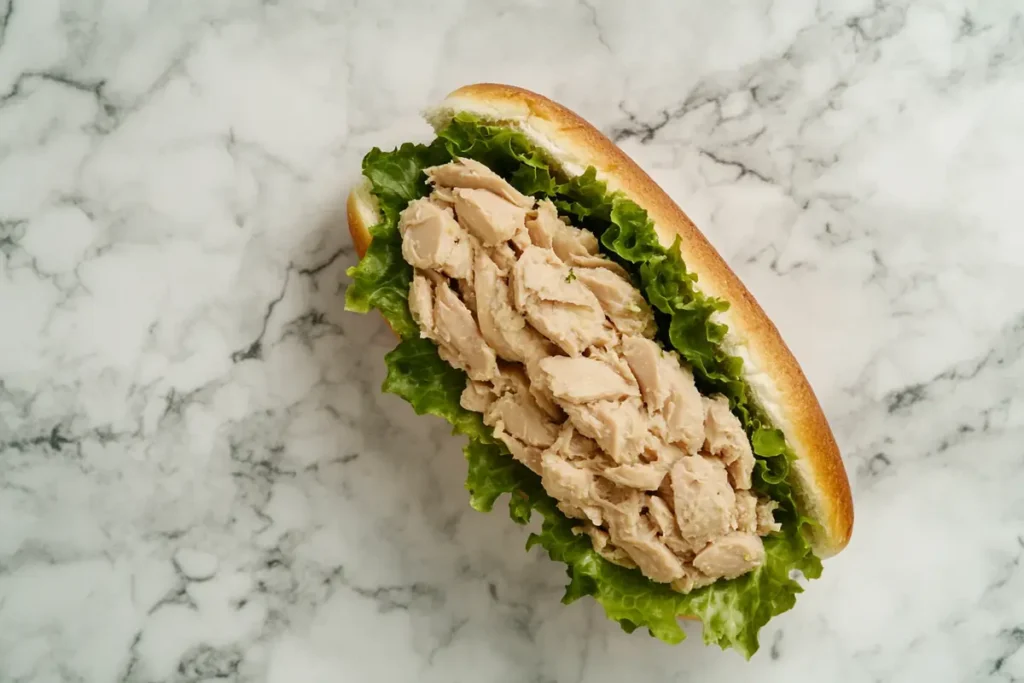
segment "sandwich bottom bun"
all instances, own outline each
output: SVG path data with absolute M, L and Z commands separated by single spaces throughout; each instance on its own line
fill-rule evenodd
M 846 547 L 853 529 L 853 504 L 847 476 L 836 442 L 818 401 L 800 367 L 774 326 L 751 294 L 688 217 L 644 171 L 596 128 L 568 109 L 540 95 L 511 85 L 479 84 L 458 88 L 425 116 L 438 131 L 458 113 L 465 112 L 490 122 L 519 130 L 547 154 L 552 165 L 570 178 L 593 166 L 610 191 L 620 190 L 648 212 L 665 247 L 681 236 L 681 253 L 688 270 L 697 274 L 700 291 L 728 301 L 732 306 L 718 318 L 730 328 L 723 345 L 728 352 L 744 359 L 744 374 L 757 402 L 786 437 L 797 458 L 791 474 L 803 513 L 817 522 L 811 541 L 816 554 L 825 559 Z M 352 190 L 347 203 L 348 223 L 353 242 L 361 257 L 370 243 L 369 228 L 379 220 L 377 205 L 366 181 Z

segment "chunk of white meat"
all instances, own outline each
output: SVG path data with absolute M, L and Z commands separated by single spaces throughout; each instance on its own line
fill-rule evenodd
M 762 536 L 781 531 L 781 524 L 775 521 L 774 516 L 774 512 L 778 506 L 777 501 L 765 499 L 767 500 L 759 500 L 756 507 L 756 533 Z
M 493 391 L 491 385 L 487 383 L 470 380 L 460 396 L 460 406 L 467 410 L 483 414 L 493 404 L 497 397 Z
M 631 398 L 620 401 L 611 401 L 603 400 L 581 405 L 564 402 L 561 405 L 575 428 L 584 435 L 594 439 L 603 450 L 618 464 L 629 464 L 636 463 L 643 448 L 646 431 L 646 418 L 641 409 L 640 399 Z
M 695 548 L 693 544 L 682 537 L 677 530 L 676 534 L 672 536 L 664 537 L 663 542 L 679 557 L 683 559 L 692 558 L 695 552 L 699 548 Z
M 518 230 L 510 239 L 512 246 L 520 253 L 533 244 L 532 243 L 528 230 L 524 226 Z
M 565 418 L 564 413 L 555 401 L 544 379 L 544 375 L 539 366 L 540 359 L 534 359 L 526 363 L 524 367 L 529 380 L 529 390 L 541 408 L 552 418 L 561 421 Z
M 455 283 L 455 290 L 471 313 L 475 317 L 477 313 L 477 304 L 475 294 L 473 288 L 467 284 L 465 280 L 457 280 Z
M 604 507 L 604 516 L 608 526 L 609 535 L 612 543 L 626 551 L 645 576 L 656 582 L 669 583 L 683 576 L 684 572 L 681 562 L 660 539 L 649 517 L 641 512 L 641 507 L 646 501 L 643 494 L 635 493 L 614 507 Z
M 736 489 L 741 490 L 749 490 L 752 485 L 752 476 L 754 465 L 754 459 L 751 451 L 749 457 L 742 455 L 727 466 L 731 481 Z
M 484 164 L 468 158 L 460 158 L 450 163 L 425 169 L 428 181 L 437 187 L 456 188 L 485 189 L 524 209 L 532 209 L 536 200 L 521 193 Z
M 762 565 L 765 560 L 765 550 L 760 537 L 749 533 L 735 532 L 714 540 L 693 559 L 693 566 L 708 577 L 731 579 L 746 573 Z
M 445 282 L 435 286 L 435 296 L 433 316 L 436 335 L 436 339 L 441 347 L 442 356 L 454 366 L 465 370 L 471 379 L 482 381 L 489 380 L 498 374 L 496 354 L 486 343 L 470 311 Z
M 639 383 L 645 402 L 652 411 L 661 411 L 670 395 L 669 383 L 662 373 L 661 361 L 665 352 L 657 343 L 651 340 L 636 336 L 629 336 L 622 339 L 622 348 L 623 354 L 633 373 Z M 701 416 L 703 419 L 703 407 L 701 407 Z
M 433 192 L 429 195 L 428 199 L 440 207 L 446 209 L 454 209 L 454 204 L 455 200 L 451 188 L 436 187 Z
M 500 270 L 487 253 L 481 250 L 474 260 L 474 279 L 477 317 L 483 337 L 499 356 L 506 360 L 528 364 L 550 355 L 554 352 L 554 347 L 539 333 L 527 324 L 525 318 L 512 304 L 511 292 Z
M 572 528 L 575 534 L 586 533 L 591 539 L 594 550 L 600 555 L 611 562 L 618 565 L 630 568 L 636 568 L 636 564 L 623 549 L 617 547 L 610 542 L 610 537 L 606 531 L 591 524 L 588 524 Z
M 569 421 L 561 426 L 559 434 L 555 442 L 550 449 L 564 459 L 571 461 L 591 461 L 601 456 L 599 447 L 593 440 L 579 433 Z
M 608 479 L 622 486 L 637 489 L 651 491 L 658 489 L 661 485 L 663 480 L 674 464 L 680 459 L 686 456 L 684 452 L 673 446 L 669 445 L 650 435 L 646 435 L 641 453 L 639 458 L 640 462 L 613 467 L 609 468 L 602 473 Z
M 667 477 L 662 483 L 657 492 L 658 496 L 662 499 L 673 513 L 674 516 L 674 495 L 671 482 L 671 477 Z
M 667 473 L 674 464 L 687 455 L 685 451 L 673 445 L 666 443 L 655 435 L 651 434 L 645 440 L 643 451 L 641 457 L 643 462 L 655 465 Z
M 471 266 L 464 277 L 455 280 L 453 288 L 458 294 L 475 318 L 477 314 L 477 307 L 475 291 L 476 268 Z M 469 236 L 471 247 L 471 261 L 475 259 L 476 254 L 483 250 L 478 241 Z
M 480 240 L 484 246 L 495 246 L 508 241 L 518 232 L 524 230 L 525 210 L 487 190 L 481 189 L 457 189 L 453 191 L 455 211 L 459 224 Z
M 553 250 L 561 261 L 568 263 L 576 256 L 590 256 L 598 253 L 598 243 L 596 237 L 587 230 L 569 226 L 558 217 L 556 208 L 550 200 L 540 200 L 536 210 L 527 215 L 526 224 L 531 242 L 537 246 Z
M 438 270 L 453 278 L 465 278 L 471 267 L 472 252 L 468 235 L 453 217 L 451 210 L 442 208 L 424 198 L 414 200 L 400 213 L 399 230 L 402 237 L 402 254 L 407 263 L 417 268 Z
M 523 396 L 523 401 L 529 401 L 547 415 L 550 421 L 561 424 L 565 418 L 564 412 L 555 404 L 551 403 L 549 399 L 537 390 L 538 385 L 534 375 L 529 374 L 531 365 L 508 364 L 500 367 L 500 376 L 495 380 L 496 392 L 500 394 L 510 392 L 514 392 Z
M 629 336 L 622 340 L 622 352 L 640 386 L 645 402 L 652 411 L 658 411 L 663 407 L 669 395 L 669 389 L 660 372 L 660 363 L 664 350 L 654 341 L 636 336 Z
M 674 498 L 671 482 L 671 475 L 664 479 L 656 492 L 656 497 L 661 500 L 672 514 L 674 533 L 663 536 L 663 542 L 681 558 L 686 561 L 692 558 L 696 551 L 703 547 L 702 545 L 695 548 L 693 544 L 682 537 L 675 519 Z
M 646 491 L 657 490 L 667 473 L 666 469 L 650 464 L 638 463 L 608 468 L 601 473 L 604 477 L 617 484 L 628 488 Z
M 623 267 L 603 256 L 599 255 L 586 255 L 574 254 L 569 261 L 570 265 L 587 269 L 592 269 L 601 268 L 609 271 L 628 281 L 629 277 L 628 273 Z
M 606 268 L 582 268 L 576 267 L 574 272 L 578 280 L 596 295 L 609 319 L 618 331 L 624 334 L 652 337 L 656 330 L 653 313 L 640 292 L 629 280 Z
M 705 406 L 695 385 L 692 373 L 688 367 L 681 365 L 675 354 L 665 352 L 652 340 L 637 336 L 623 338 L 622 346 L 623 353 L 638 383 L 648 409 L 663 419 L 662 437 L 669 443 L 678 444 L 689 453 L 696 453 L 705 442 Z
M 427 338 L 435 339 L 434 318 L 433 285 L 429 279 L 425 277 L 419 272 L 415 272 L 410 288 L 409 302 L 410 312 L 414 320 L 420 328 L 421 336 Z
M 737 530 L 747 533 L 756 533 L 757 529 L 757 500 L 755 496 L 748 491 L 736 491 L 736 526 Z
M 594 347 L 586 351 L 586 357 L 601 361 L 607 365 L 617 373 L 632 387 L 636 390 L 632 395 L 639 396 L 639 388 L 635 378 L 628 364 L 622 356 L 618 349 L 618 344 L 614 344 L 604 347 Z
M 683 593 L 688 593 L 695 589 L 712 584 L 716 581 L 716 577 L 710 577 L 705 575 L 693 567 L 689 565 L 684 564 L 684 575 L 672 583 L 672 588 L 677 591 Z
M 515 457 L 539 473 L 540 451 L 554 442 L 561 428 L 538 405 L 530 390 L 528 379 L 519 365 L 500 366 L 499 374 L 493 381 L 491 392 L 495 397 L 489 400 L 483 419 L 484 423 L 494 428 L 495 436 L 504 441 Z
M 719 458 L 728 466 L 729 474 L 735 488 L 743 490 L 750 489 L 752 482 L 752 474 L 755 462 L 751 446 L 746 434 L 738 418 L 730 410 L 728 399 L 720 395 L 703 399 L 704 415 L 705 451 Z
M 659 532 L 665 537 L 674 535 L 676 532 L 676 527 L 673 512 L 662 498 L 656 495 L 647 496 L 647 505 L 651 519 L 655 524 Z
M 599 400 L 612 400 L 630 397 L 639 397 L 640 393 L 635 383 L 629 381 L 607 364 L 594 358 L 582 357 L 551 356 L 540 360 L 539 365 L 543 378 L 556 400 L 579 404 L 584 404 Z
M 542 485 L 546 492 L 557 500 L 582 510 L 592 506 L 594 502 L 594 474 L 589 469 L 578 467 L 560 457 L 556 452 L 549 449 L 542 453 L 541 460 L 541 479 Z
M 539 407 L 531 394 L 527 391 L 511 391 L 503 394 L 488 406 L 484 420 L 486 424 L 493 425 L 500 421 L 509 434 L 529 445 L 545 448 L 551 445 L 556 439 L 559 429 Z
M 541 464 L 542 450 L 526 443 L 506 431 L 504 423 L 499 420 L 494 426 L 494 436 L 503 442 L 509 450 L 514 459 L 525 465 L 536 474 L 541 474 Z
M 684 560 L 684 567 L 686 558 L 692 559 L 695 549 L 692 544 L 684 539 L 679 532 L 671 502 L 670 480 L 666 478 L 663 483 L 663 488 L 668 488 L 668 496 L 662 489 L 656 494 L 649 495 L 647 502 L 649 514 L 660 534 L 662 542 L 679 557 Z
M 608 339 L 610 329 L 599 301 L 593 293 L 572 276 L 568 267 L 561 263 L 552 251 L 533 246 L 526 249 L 516 263 L 513 272 L 513 304 L 537 330 L 569 355 L 578 356 L 584 349 Z
M 502 272 L 505 275 L 512 273 L 518 259 L 516 252 L 507 243 L 503 243 L 488 250 L 489 254 L 492 259 Z
M 683 458 L 673 466 L 670 475 L 676 521 L 682 537 L 692 544 L 699 546 L 734 529 L 736 504 L 735 493 L 729 483 L 725 468 L 720 460 L 697 455 Z
M 568 517 L 574 519 L 587 520 L 593 524 L 601 526 L 604 522 L 600 507 L 590 506 L 582 508 L 576 506 L 565 502 L 557 502 L 556 507 Z

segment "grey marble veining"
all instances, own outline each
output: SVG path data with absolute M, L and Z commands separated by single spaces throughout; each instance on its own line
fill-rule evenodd
M 620 681 L 624 680 L 1009 681 L 1024 679 L 1024 304 L 1024 16 L 1013 2 L 489 3 L 381 3 L 314 0 L 173 2 L 0 0 L 0 681 L 170 682 L 197 681 Z M 378 318 L 343 312 L 344 270 L 354 262 L 342 205 L 367 149 L 430 137 L 417 112 L 458 85 L 480 80 L 511 82 L 549 94 L 586 116 L 640 162 L 691 215 L 758 297 L 806 368 L 843 448 L 858 508 L 853 541 L 788 613 L 770 623 L 754 660 L 702 647 L 697 628 L 679 648 L 621 632 L 589 601 L 560 606 L 563 571 L 537 552 L 522 551 L 526 533 L 500 512 L 480 515 L 468 508 L 459 439 L 378 390 L 391 337 Z

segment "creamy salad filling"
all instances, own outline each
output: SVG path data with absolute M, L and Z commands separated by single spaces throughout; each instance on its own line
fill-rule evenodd
M 536 473 L 563 513 L 579 522 L 575 533 L 588 534 L 597 553 L 620 565 L 638 568 L 645 576 L 683 592 L 749 572 L 766 561 L 762 536 L 780 530 L 772 515 L 776 504 L 750 491 L 754 457 L 749 440 L 724 396 L 701 396 L 689 367 L 654 341 L 655 325 L 651 309 L 622 268 L 599 254 L 596 236 L 561 220 L 552 202 L 524 195 L 484 165 L 468 158 L 426 169 L 433 193 L 410 203 L 399 218 L 403 258 L 415 269 L 408 304 L 422 335 L 436 342 L 441 357 L 470 376 L 460 404 L 479 413 L 515 458 Z

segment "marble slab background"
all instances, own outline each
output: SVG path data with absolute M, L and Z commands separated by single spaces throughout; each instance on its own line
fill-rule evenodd
M 0 681 L 174 682 L 738 680 L 779 681 L 1010 681 L 1024 679 L 1024 303 L 1024 7 L 1012 2 L 458 2 L 0 0 Z M 698 629 L 679 648 L 622 633 L 590 602 L 560 606 L 563 571 L 536 552 L 522 551 L 525 533 L 502 514 L 480 515 L 467 507 L 459 441 L 378 389 L 391 339 L 380 320 L 343 312 L 344 270 L 354 262 L 342 204 L 367 149 L 430 136 L 417 112 L 461 83 L 506 81 L 542 91 L 582 113 L 638 160 L 696 220 L 776 321 L 816 388 L 845 454 L 858 510 L 853 542 L 796 605 L 762 632 L 763 649 L 751 662 L 701 646 Z

